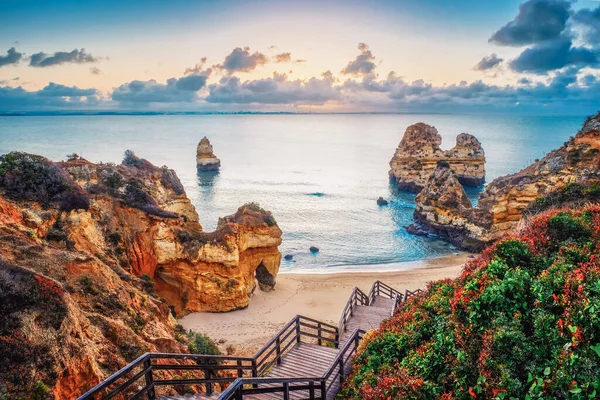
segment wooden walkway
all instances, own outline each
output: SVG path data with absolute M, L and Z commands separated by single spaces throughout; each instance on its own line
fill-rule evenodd
M 315 376 L 321 376 L 327 372 L 340 350 L 346 344 L 349 337 L 355 329 L 366 331 L 378 328 L 383 320 L 390 317 L 395 304 L 394 300 L 383 296 L 376 296 L 371 306 L 357 305 L 346 325 L 346 330 L 340 335 L 339 348 L 335 348 L 300 342 L 294 345 L 290 351 L 283 356 L 281 363 L 275 366 L 265 377 L 272 378 L 297 378 Z M 218 394 L 209 395 L 195 394 L 196 395 L 166 396 L 159 399 L 164 400 L 193 400 L 214 399 L 218 398 Z M 331 387 L 327 395 L 327 400 L 333 400 L 341 388 L 340 382 L 332 375 L 327 382 Z M 266 399 L 270 400 L 283 399 L 282 393 L 245 395 L 243 399 Z M 289 399 L 294 400 L 308 399 L 310 397 L 308 391 L 296 391 L 289 394 Z M 347 363 L 344 367 L 344 375 L 349 375 L 351 368 L 351 364 Z
M 189 354 L 147 353 L 141 356 L 83 395 L 79 400 L 105 399 L 113 398 L 119 393 L 133 390 L 134 395 L 128 395 L 122 398 L 131 399 L 135 398 L 153 400 L 206 400 L 210 399 L 231 400 L 272 400 L 335 399 L 344 381 L 351 371 L 352 359 L 365 332 L 378 328 L 382 321 L 390 317 L 395 307 L 408 298 L 421 292 L 420 290 L 402 293 L 377 280 L 368 295 L 355 287 L 336 326 L 298 315 L 287 324 L 253 357 L 217 356 Z M 203 386 L 206 392 L 171 396 L 156 396 L 166 387 L 177 386 Z M 172 378 L 163 378 L 153 371 L 173 372 Z

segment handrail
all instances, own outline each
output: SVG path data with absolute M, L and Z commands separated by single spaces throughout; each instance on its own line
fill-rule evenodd
M 355 309 L 357 305 L 369 305 L 369 299 L 367 295 L 361 290 L 357 287 L 355 287 L 343 311 L 338 324 L 338 330 L 340 333 L 347 330 L 346 325 L 348 321 L 353 315 Z
M 216 400 L 235 400 L 242 399 L 244 394 L 253 394 L 276 393 L 283 392 L 285 399 L 289 399 L 290 392 L 294 391 L 305 390 L 309 391 L 309 399 L 313 400 L 326 400 L 326 394 L 324 386 L 324 382 L 322 377 L 308 377 L 304 378 L 238 378 L 224 391 L 220 395 Z M 319 391 L 321 396 L 315 397 L 315 391 Z M 271 385 L 271 386 L 260 388 L 259 385 Z M 304 382 L 305 385 L 296 385 Z M 244 389 L 245 385 L 251 386 Z
M 404 299 L 404 301 L 408 300 L 408 298 L 421 294 L 425 292 L 421 289 L 417 289 L 414 291 L 405 290 Z
M 369 305 L 373 304 L 375 297 L 379 295 L 379 296 L 383 295 L 388 297 L 392 299 L 396 296 L 403 298 L 403 296 L 400 292 L 388 285 L 378 280 L 373 283 L 373 284 L 369 293 Z

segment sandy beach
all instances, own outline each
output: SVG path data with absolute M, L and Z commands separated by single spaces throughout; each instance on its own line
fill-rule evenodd
M 353 288 L 357 286 L 367 293 L 375 280 L 380 280 L 401 291 L 422 288 L 431 281 L 459 275 L 465 262 L 468 261 L 468 253 L 459 253 L 455 255 L 433 259 L 397 264 L 399 271 L 391 272 L 349 272 L 310 274 L 290 273 L 278 274 L 276 288 L 270 292 L 255 291 L 248 308 L 227 313 L 191 313 L 178 321 L 186 328 L 203 333 L 216 340 L 223 349 L 232 344 L 235 348 L 235 354 L 244 355 L 251 355 L 271 338 L 271 336 L 297 314 L 336 324 Z M 394 266 L 387 264 L 386 270 Z

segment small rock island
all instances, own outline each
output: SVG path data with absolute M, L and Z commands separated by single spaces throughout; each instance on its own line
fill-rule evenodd
M 480 142 L 472 135 L 465 133 L 459 134 L 456 139 L 456 145 L 452 149 L 445 151 L 440 148 L 443 139 L 435 127 L 422 123 L 417 123 L 408 127 L 390 163 L 390 179 L 396 182 L 399 189 L 417 193 L 424 188 L 430 176 L 435 169 L 439 161 L 447 162 L 461 184 L 469 186 L 481 186 L 485 180 L 485 154 Z
M 206 135 L 199 143 L 197 147 L 197 157 L 196 155 L 197 169 L 199 171 L 218 171 L 221 165 L 220 160 L 214 155 L 213 151 L 213 147 L 210 142 Z

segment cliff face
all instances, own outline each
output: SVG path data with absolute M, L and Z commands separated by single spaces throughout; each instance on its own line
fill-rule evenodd
M 437 172 L 430 178 L 422 196 L 418 196 L 415 217 L 430 231 L 444 235 L 461 247 L 473 250 L 480 250 L 486 244 L 498 239 L 516 227 L 523 216 L 523 212 L 537 199 L 571 183 L 598 179 L 600 175 L 600 114 L 587 119 L 579 132 L 558 149 L 551 152 L 542 159 L 514 174 L 498 178 L 489 184 L 481 195 L 477 207 L 467 211 L 463 208 L 442 202 L 439 195 L 430 195 L 441 185 L 449 188 L 445 196 L 460 196 L 461 188 L 454 185 L 444 186 L 444 176 Z
M 281 241 L 281 232 L 271 214 L 252 204 L 241 207 L 234 215 L 221 219 L 216 232 L 203 232 L 196 213 L 174 171 L 156 167 L 128 152 L 122 165 L 96 164 L 74 157 L 68 162 L 54 163 L 42 157 L 19 153 L 0 156 L 0 333 L 0 365 L 11 365 L 10 370 L 0 369 L 0 398 L 6 393 L 27 398 L 35 390 L 53 393 L 56 398 L 74 398 L 145 351 L 187 352 L 185 336 L 177 330 L 171 308 L 179 314 L 191 311 L 227 311 L 247 306 L 257 277 L 261 290 L 273 289 L 281 255 L 277 248 Z
M 444 152 L 440 147 L 442 139 L 437 130 L 433 127 L 423 123 L 418 123 L 408 127 L 390 163 L 390 178 L 394 180 L 400 189 L 417 192 L 422 190 L 439 161 L 447 161 L 459 180 L 463 185 L 476 186 L 483 184 L 485 177 L 485 153 L 479 141 L 473 136 L 464 132 L 457 136 L 455 147 Z

